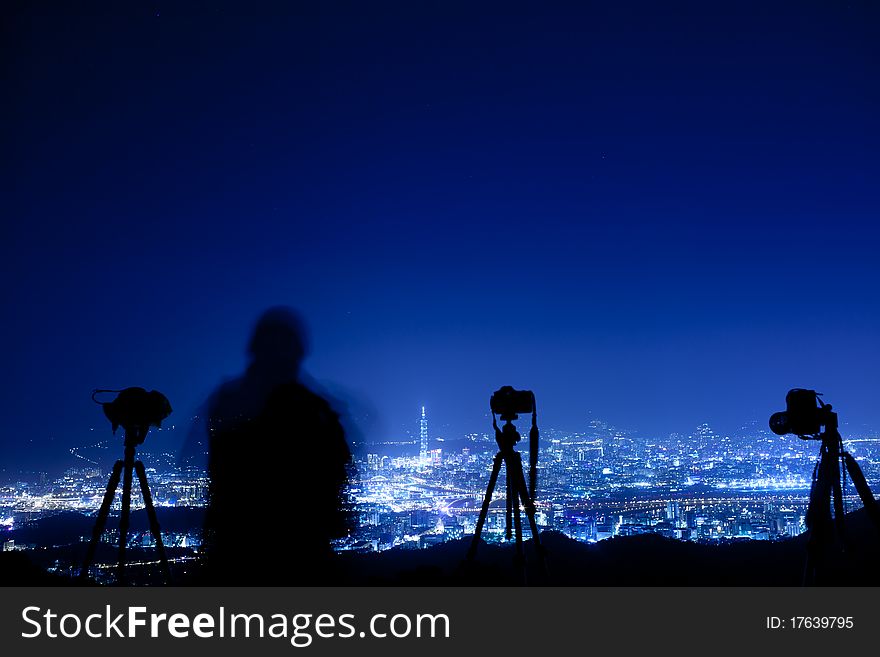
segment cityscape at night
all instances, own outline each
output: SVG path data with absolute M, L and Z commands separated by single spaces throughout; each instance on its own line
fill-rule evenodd
M 717 433 L 707 424 L 659 438 L 644 438 L 592 418 L 578 431 L 542 430 L 538 463 L 537 524 L 541 531 L 553 530 L 579 542 L 592 543 L 610 538 L 650 533 L 673 539 L 709 544 L 749 540 L 778 541 L 803 533 L 818 442 L 773 434 L 755 421 L 730 436 Z M 443 542 L 473 536 L 496 446 L 490 433 L 476 432 L 454 439 L 436 437 L 425 409 L 414 421 L 411 439 L 362 446 L 354 460 L 347 495 L 356 515 L 355 529 L 333 543 L 336 552 L 371 552 L 426 549 Z M 112 455 L 106 442 L 70 450 L 76 464 L 57 477 L 35 472 L 5 481 L 0 489 L 0 519 L 3 550 L 25 550 L 50 571 L 74 576 L 78 571 L 76 544 L 90 539 L 90 526 L 104 493 Z M 208 480 L 205 469 L 181 462 L 178 453 L 142 453 L 160 519 L 173 511 L 203 509 L 207 502 Z M 195 512 L 162 533 L 164 544 L 176 552 L 172 562 L 184 566 L 197 558 L 201 541 L 200 513 Z M 844 436 L 844 446 L 855 456 L 873 489 L 880 483 L 880 435 Z M 63 514 L 80 514 L 83 519 L 67 537 L 52 534 L 52 545 L 29 537 L 28 527 Z M 504 469 L 481 537 L 490 542 L 505 542 Z M 150 548 L 155 544 L 147 528 L 129 534 L 129 548 Z M 241 519 L 242 540 L 259 544 L 263 531 Z M 862 506 L 852 485 L 844 491 L 848 512 Z M 101 539 L 108 544 L 118 544 L 118 527 L 111 520 Z M 96 564 L 94 576 L 112 582 L 112 564 Z M 273 503 L 262 499 L 259 491 L 241 490 L 240 495 L 252 496 L 254 505 Z M 143 509 L 143 500 L 135 493 L 131 508 Z M 295 508 L 299 500 L 291 489 L 290 507 Z M 526 415 L 517 424 L 528 427 Z M 528 438 L 517 446 L 527 450 Z M 118 513 L 118 495 L 112 508 Z M 301 493 L 307 504 L 308 490 Z

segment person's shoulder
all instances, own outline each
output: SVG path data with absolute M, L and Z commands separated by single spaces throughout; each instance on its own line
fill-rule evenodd
M 208 402 L 210 407 L 215 408 L 223 405 L 223 403 L 242 396 L 243 381 L 242 377 L 237 377 L 228 380 L 220 384 L 212 393 Z
M 298 382 L 290 382 L 277 387 L 270 396 L 269 401 L 270 405 L 275 403 L 286 404 L 292 403 L 303 409 L 329 416 L 338 417 L 328 401 L 304 385 Z

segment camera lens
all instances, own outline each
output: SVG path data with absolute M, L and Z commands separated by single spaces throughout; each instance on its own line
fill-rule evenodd
M 791 432 L 791 429 L 787 412 L 778 412 L 773 414 L 772 414 L 769 420 L 769 427 L 776 435 L 784 435 Z

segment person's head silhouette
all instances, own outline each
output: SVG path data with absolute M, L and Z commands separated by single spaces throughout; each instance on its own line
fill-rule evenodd
M 265 311 L 258 320 L 248 345 L 248 354 L 251 360 L 251 366 L 259 370 L 283 371 L 295 377 L 298 373 L 302 362 L 308 351 L 308 340 L 305 325 L 299 314 L 291 308 L 284 306 L 276 306 Z

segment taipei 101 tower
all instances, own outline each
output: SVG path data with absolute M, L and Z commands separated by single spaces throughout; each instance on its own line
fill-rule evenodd
M 424 405 L 421 410 L 420 427 L 420 451 L 419 455 L 421 467 L 425 467 L 427 463 L 428 435 L 428 428 L 425 409 Z

